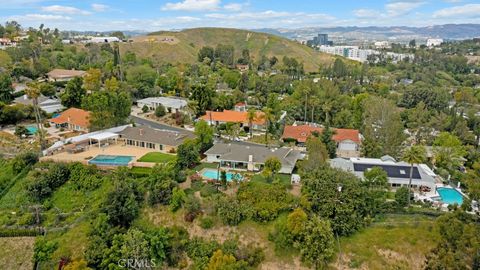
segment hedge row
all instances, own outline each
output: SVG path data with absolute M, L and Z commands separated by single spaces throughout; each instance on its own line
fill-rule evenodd
M 4 229 L 0 229 L 0 237 L 21 237 L 30 236 L 32 237 L 40 235 L 44 235 L 45 231 L 43 228 L 27 229 L 8 229 L 2 228 Z

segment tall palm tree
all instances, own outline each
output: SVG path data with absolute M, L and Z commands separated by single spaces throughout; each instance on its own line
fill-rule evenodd
M 268 135 L 270 127 L 273 117 L 273 112 L 271 108 L 267 107 L 265 107 L 262 111 L 264 115 L 263 114 L 263 118 L 265 121 L 265 142 L 268 147 Z
M 250 138 L 252 138 L 253 134 L 253 121 L 256 120 L 257 116 L 257 112 L 254 108 L 250 108 L 247 113 L 247 116 L 249 127 Z
M 426 159 L 426 152 L 425 147 L 424 147 L 420 145 L 413 145 L 403 153 L 403 160 L 408 163 L 410 164 L 410 172 L 408 188 L 408 206 L 410 206 L 410 198 L 411 186 L 413 174 L 413 165 L 415 164 L 419 164 L 425 161 Z
M 45 148 L 45 144 L 44 139 L 45 133 L 43 130 L 41 123 L 41 121 L 42 123 L 40 110 L 38 104 L 38 99 L 41 95 L 40 90 L 40 84 L 37 82 L 32 82 L 28 84 L 28 86 L 25 91 L 28 97 L 32 100 L 34 112 L 37 128 L 37 134 L 39 138 L 40 144 L 40 152 Z

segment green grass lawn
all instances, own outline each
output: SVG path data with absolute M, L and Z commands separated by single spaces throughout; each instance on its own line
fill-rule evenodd
M 291 175 L 283 174 L 278 174 L 277 176 L 282 184 L 289 185 L 291 184 Z M 268 183 L 267 182 L 265 178 L 265 177 L 260 174 L 256 174 L 252 177 L 251 181 L 256 182 Z
M 201 163 L 192 169 L 195 171 L 199 171 L 205 168 L 214 168 L 214 169 L 218 168 L 218 164 L 216 163 Z
M 165 163 L 175 159 L 176 156 L 175 155 L 167 154 L 159 152 L 150 152 L 143 156 L 138 160 L 139 162 L 158 163 Z
M 425 255 L 437 244 L 437 237 L 433 229 L 434 222 L 434 218 L 418 215 L 388 215 L 384 221 L 375 223 L 361 231 L 349 237 L 341 237 L 340 244 L 342 255 L 341 265 L 348 268 L 371 269 L 421 269 L 425 260 Z

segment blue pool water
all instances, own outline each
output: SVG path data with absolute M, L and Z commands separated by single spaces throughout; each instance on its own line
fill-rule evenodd
M 94 158 L 88 161 L 90 162 L 87 163 L 91 164 L 109 166 L 126 166 L 132 161 L 133 157 L 131 156 L 124 156 L 104 155 L 99 155 Z
M 214 169 L 207 169 L 203 171 L 202 175 L 204 178 L 211 179 L 215 179 L 213 180 L 219 179 L 220 181 L 220 176 L 218 175 L 218 171 Z M 228 172 L 226 173 L 227 179 L 227 181 L 232 181 L 233 179 L 242 180 L 242 176 L 239 174 Z
M 33 126 L 27 126 L 26 128 L 31 135 L 33 135 L 38 131 L 37 127 Z
M 461 205 L 463 202 L 463 196 L 456 190 L 452 188 L 438 188 L 437 191 L 439 194 L 441 198 L 441 201 L 448 204 L 453 204 L 458 203 L 456 204 Z

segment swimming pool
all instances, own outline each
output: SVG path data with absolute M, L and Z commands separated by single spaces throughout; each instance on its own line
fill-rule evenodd
M 37 127 L 33 126 L 27 126 L 26 129 L 28 130 L 29 134 L 33 135 L 37 133 L 38 129 Z
M 437 191 L 439 194 L 443 203 L 451 204 L 455 204 L 456 202 L 459 206 L 460 205 L 463 203 L 463 197 L 461 193 L 456 190 L 452 188 L 437 188 Z
M 126 156 L 106 155 L 99 155 L 94 158 L 88 161 L 89 164 L 93 164 L 103 166 L 126 166 L 133 160 L 133 156 Z
M 203 169 L 202 175 L 204 178 L 216 180 L 216 179 L 220 180 L 221 175 L 221 173 L 219 177 L 218 172 L 216 169 L 205 169 L 204 171 Z M 226 173 L 227 181 L 237 180 L 241 180 L 244 178 L 240 175 L 241 174 L 228 172 Z

